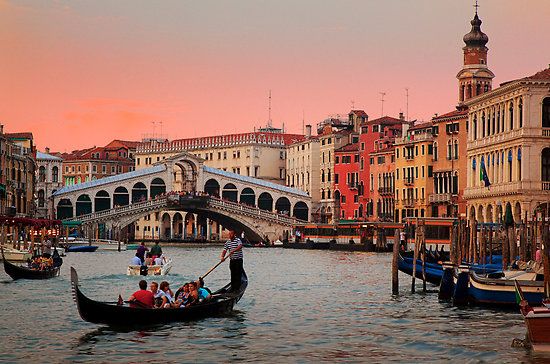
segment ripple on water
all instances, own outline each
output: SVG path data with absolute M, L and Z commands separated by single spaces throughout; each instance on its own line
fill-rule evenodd
M 201 362 L 316 362 L 348 361 L 353 362 L 442 362 L 450 360 L 458 362 L 518 362 L 539 361 L 540 357 L 509 347 L 513 337 L 523 338 L 525 331 L 520 315 L 513 311 L 503 312 L 479 309 L 458 309 L 437 301 L 437 294 L 410 294 L 410 278 L 401 275 L 401 294 L 395 297 L 390 294 L 390 274 L 391 255 L 274 249 L 246 249 L 245 266 L 250 279 L 249 288 L 231 316 L 186 323 L 177 323 L 135 330 L 116 330 L 83 322 L 79 317 L 70 292 L 69 267 L 74 265 L 78 269 L 82 289 L 88 296 L 101 300 L 115 301 L 119 294 L 127 298 L 135 289 L 141 277 L 125 276 L 126 265 L 134 252 L 68 253 L 59 278 L 41 282 L 25 281 L 12 282 L 4 273 L 0 274 L 2 293 L 0 297 L 0 323 L 2 360 L 10 362 L 28 362 L 38 357 L 47 358 L 49 362 L 140 363 L 146 358 L 161 358 L 164 363 Z M 164 248 L 174 260 L 173 275 L 166 277 L 174 286 L 202 275 L 215 263 L 219 253 L 219 248 Z M 207 286 L 215 288 L 225 284 L 228 278 L 228 266 L 223 265 L 208 276 Z

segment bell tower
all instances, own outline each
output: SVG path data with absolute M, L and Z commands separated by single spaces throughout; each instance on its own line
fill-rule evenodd
M 462 70 L 456 75 L 459 82 L 459 105 L 471 98 L 492 90 L 492 80 L 495 76 L 489 69 L 487 65 L 487 55 L 488 49 L 486 46 L 489 40 L 487 35 L 481 31 L 481 26 L 482 22 L 478 16 L 477 10 L 478 6 L 476 1 L 475 9 L 476 7 L 475 15 L 471 22 L 472 27 L 470 32 L 463 36 L 463 40 L 466 45 L 463 47 L 464 63 Z

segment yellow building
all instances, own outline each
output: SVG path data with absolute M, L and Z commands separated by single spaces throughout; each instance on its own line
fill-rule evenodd
M 428 196 L 433 192 L 433 148 L 432 125 L 431 121 L 410 127 L 403 123 L 403 137 L 395 140 L 395 217 L 398 221 L 402 221 L 406 217 L 431 217 L 431 212 L 429 206 Z

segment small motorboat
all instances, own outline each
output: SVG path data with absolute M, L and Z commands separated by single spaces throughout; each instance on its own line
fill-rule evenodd
M 53 266 L 47 269 L 40 270 L 38 269 L 32 269 L 27 267 L 15 265 L 16 264 L 11 263 L 5 258 L 3 248 L 0 248 L 2 253 L 4 268 L 5 272 L 11 277 L 15 280 L 20 279 L 45 279 L 52 278 L 58 276 L 60 272 L 60 268 L 63 262 L 62 258 L 59 256 L 58 252 L 54 250 L 53 259 Z
M 206 302 L 192 306 L 183 308 L 172 308 L 160 309 L 133 307 L 124 304 L 101 302 L 90 299 L 83 294 L 79 286 L 78 275 L 75 269 L 71 266 L 71 281 L 73 296 L 82 319 L 88 322 L 112 326 L 125 327 L 136 327 L 141 329 L 145 325 L 155 325 L 161 323 L 196 320 L 205 317 L 211 317 L 225 315 L 231 313 L 235 304 L 241 299 L 248 285 L 248 279 L 244 270 L 241 279 L 241 287 L 236 291 L 230 291 L 231 283 L 212 293 L 211 299 Z
M 127 271 L 127 275 L 138 276 L 140 275 L 145 276 L 150 276 L 167 275 L 170 271 L 172 267 L 172 259 L 168 259 L 161 265 L 129 265 Z
M 86 245 L 79 245 L 75 246 L 71 246 L 67 247 L 66 252 L 95 252 L 98 248 L 98 246 Z

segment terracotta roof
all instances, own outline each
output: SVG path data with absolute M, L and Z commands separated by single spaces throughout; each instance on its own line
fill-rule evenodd
M 550 66 L 549 68 L 542 70 L 531 76 L 523 78 L 525 79 L 523 80 L 549 80 L 550 82 Z
M 369 125 L 375 124 L 386 125 L 392 125 L 406 123 L 406 121 L 388 116 L 383 116 L 383 117 L 365 122 L 364 124 Z
M 417 130 L 426 128 L 430 127 L 431 129 L 432 125 L 432 122 L 430 121 L 431 122 L 426 122 L 418 124 L 415 125 L 409 128 L 410 132 L 412 130 Z
M 33 135 L 32 132 L 19 132 L 15 133 L 5 133 L 5 135 L 7 138 L 14 139 L 33 139 Z
M 127 141 L 115 139 L 105 146 L 105 148 L 117 148 L 125 147 L 129 149 L 136 149 L 138 145 L 141 142 L 135 141 Z
M 358 116 L 361 116 L 368 117 L 368 116 L 364 110 L 352 110 L 351 109 L 350 114 L 354 114 Z
M 458 117 L 464 116 L 465 118 L 468 114 L 468 113 L 467 109 L 463 110 L 456 110 L 443 114 L 433 118 L 432 121 L 440 121 L 443 119 L 453 118 Z
M 337 152 L 354 152 L 359 150 L 359 143 L 351 143 L 353 144 L 348 144 L 334 151 Z

